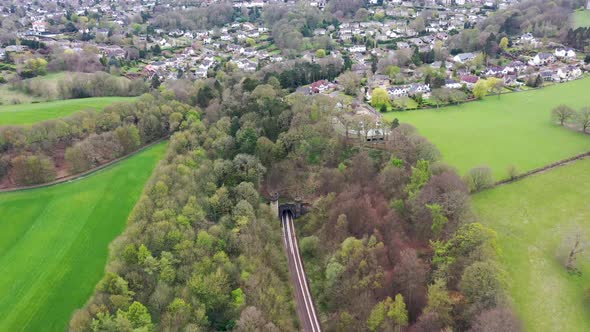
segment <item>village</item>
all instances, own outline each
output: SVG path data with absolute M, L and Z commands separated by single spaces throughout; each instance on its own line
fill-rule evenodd
M 491 61 L 485 52 L 464 52 L 448 44 L 450 38 L 466 28 L 470 28 L 496 11 L 518 2 L 514 0 L 492 1 L 467 0 L 391 1 L 383 3 L 371 0 L 363 14 L 341 22 L 326 22 L 308 33 L 312 41 L 320 40 L 327 45 L 326 49 L 312 49 L 296 51 L 278 47 L 271 27 L 258 20 L 251 22 L 235 20 L 222 26 L 208 29 L 168 29 L 149 24 L 131 23 L 139 17 L 145 17 L 157 7 L 155 2 L 133 2 L 118 4 L 98 4 L 79 7 L 76 13 L 66 13 L 56 7 L 53 12 L 33 4 L 28 5 L 15 40 L 21 41 L 0 49 L 0 57 L 6 61 L 20 54 L 35 53 L 27 45 L 36 42 L 51 48 L 76 53 L 90 50 L 108 63 L 119 67 L 122 75 L 134 79 L 155 80 L 161 82 L 178 79 L 194 79 L 211 77 L 218 70 L 236 70 L 252 73 L 286 63 L 314 63 L 330 61 L 358 75 L 360 80 L 358 97 L 370 103 L 375 88 L 385 89 L 391 99 L 392 109 L 405 110 L 429 105 L 428 100 L 434 89 L 457 89 L 468 95 L 479 80 L 492 77 L 502 80 L 505 91 L 518 91 L 549 83 L 569 81 L 580 77 L 585 69 L 584 54 L 558 44 L 537 39 L 530 32 L 506 40 L 496 52 L 500 55 Z M 297 91 L 307 94 L 332 92 L 345 90 L 336 77 L 331 77 L 297 87 Z M 235 1 L 231 4 L 234 10 L 256 16 L 272 5 L 273 1 Z M 326 4 L 323 0 L 298 3 L 290 1 L 284 6 L 307 6 L 324 10 Z M 66 14 L 71 17 L 76 14 L 76 25 L 69 22 L 58 30 L 56 20 Z M 176 7 L 172 1 L 158 6 L 172 10 Z M 3 8 L 4 16 L 15 9 Z

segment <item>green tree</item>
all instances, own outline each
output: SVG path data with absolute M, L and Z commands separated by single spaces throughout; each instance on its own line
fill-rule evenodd
M 445 284 L 445 281 L 441 279 L 437 279 L 434 284 L 428 286 L 428 291 L 427 295 L 428 301 L 426 306 L 424 309 L 424 314 L 431 313 L 436 313 L 439 319 L 445 326 L 449 326 L 452 324 L 453 320 L 452 316 L 453 304 Z
M 480 99 L 481 99 L 487 95 L 488 89 L 488 84 L 486 80 L 481 79 L 474 85 L 473 90 L 473 94 L 475 98 Z
M 324 58 L 326 55 L 326 51 L 323 49 L 317 49 L 315 53 L 315 57 L 320 58 Z
M 488 89 L 489 90 L 495 93 L 498 97 L 499 98 L 504 87 L 504 81 L 501 79 L 495 77 L 491 77 L 487 79 L 487 83 Z
M 428 181 L 432 175 L 429 162 L 425 160 L 419 160 L 416 165 L 412 167 L 412 172 L 410 182 L 405 189 L 408 194 L 408 199 L 411 199 L 417 195 L 422 188 Z
M 426 206 L 429 210 L 431 215 L 432 221 L 431 231 L 437 236 L 441 233 L 445 226 L 448 222 L 448 218 L 444 215 L 442 205 L 434 203 L 436 204 L 426 204 Z
M 373 90 L 371 97 L 371 105 L 376 108 L 380 108 L 382 105 L 386 105 L 386 107 L 389 103 L 389 96 L 386 90 L 382 88 L 377 88 Z
M 401 71 L 400 67 L 396 66 L 388 66 L 386 70 L 387 75 L 393 80 Z
M 385 321 L 388 312 L 387 307 L 384 301 L 383 301 L 376 304 L 371 311 L 369 317 L 367 321 L 367 325 L 370 331 L 376 331 L 380 330 L 381 326 Z
M 397 294 L 393 303 L 390 306 L 387 315 L 394 323 L 398 332 L 402 330 L 402 328 L 408 326 L 408 314 L 404 300 L 403 296 L 401 294 Z
M 238 131 L 236 139 L 241 152 L 249 154 L 254 154 L 256 150 L 258 139 L 258 135 L 255 129 L 251 128 L 246 128 Z
M 119 311 L 117 315 L 121 314 L 128 319 L 134 329 L 144 329 L 147 331 L 151 330 L 152 324 L 151 316 L 146 307 L 142 304 L 140 302 L 134 301 L 126 312 Z
M 134 126 L 126 126 L 124 127 L 120 127 L 115 130 L 115 133 L 120 143 L 123 148 L 125 154 L 128 154 L 137 149 L 140 145 L 140 141 L 139 130 Z
M 468 303 L 472 306 L 472 311 L 475 312 L 493 308 L 504 302 L 506 295 L 505 291 L 506 283 L 506 274 L 495 261 L 488 260 L 486 261 L 478 261 L 469 266 L 465 269 L 459 284 L 459 288 L 466 298 Z
M 509 44 L 509 39 L 507 37 L 503 37 L 500 41 L 499 46 L 503 51 L 507 51 L 506 50 Z

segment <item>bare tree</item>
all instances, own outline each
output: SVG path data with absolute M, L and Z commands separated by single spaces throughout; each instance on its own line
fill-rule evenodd
M 472 327 L 469 331 L 472 332 L 518 332 L 523 330 L 521 322 L 511 310 L 507 308 L 496 308 L 484 311 L 478 315 Z
M 576 123 L 581 127 L 583 132 L 586 133 L 588 128 L 590 128 L 590 107 L 584 107 L 577 112 L 575 118 Z
M 558 259 L 563 263 L 565 268 L 570 272 L 577 272 L 576 262 L 580 255 L 584 253 L 588 247 L 588 244 L 584 236 L 582 229 L 577 225 L 565 238 L 563 243 L 559 251 L 558 255 Z
M 563 104 L 556 107 L 552 110 L 552 119 L 554 119 L 554 121 L 558 121 L 563 127 L 564 123 L 573 118 L 576 114 L 575 110 L 568 106 Z

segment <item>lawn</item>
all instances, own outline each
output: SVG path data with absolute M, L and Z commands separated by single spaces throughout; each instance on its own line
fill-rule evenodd
M 582 276 L 568 274 L 556 258 L 556 254 L 566 236 L 577 225 L 585 231 L 586 240 L 590 237 L 590 158 L 524 179 L 520 181 L 480 193 L 473 197 L 474 208 L 481 222 L 490 226 L 498 232 L 499 245 L 502 251 L 502 260 L 510 275 L 511 291 L 517 312 L 525 324 L 527 331 L 588 331 L 590 324 L 589 304 L 584 303 L 584 290 L 590 286 L 590 262 L 588 257 L 578 260 L 581 264 Z
M 575 28 L 584 27 L 590 27 L 590 11 L 586 10 L 579 10 L 574 12 L 572 17 L 573 21 L 572 23 L 574 30 Z
M 510 165 L 515 165 L 520 172 L 536 169 L 552 163 L 590 150 L 590 137 L 558 126 L 550 120 L 551 109 L 559 104 L 564 103 L 577 109 L 581 107 L 590 105 L 590 78 L 536 90 L 488 97 L 483 100 L 445 108 L 403 112 L 392 112 L 384 115 L 389 119 L 398 118 L 401 123 L 409 123 L 415 126 L 421 134 L 426 137 L 440 149 L 444 161 L 456 167 L 462 175 L 472 167 L 485 165 L 491 167 L 496 179 L 506 178 L 508 174 L 507 170 Z
M 29 104 L 9 105 L 0 106 L 0 125 L 13 125 L 30 124 L 50 119 L 63 117 L 79 111 L 88 109 L 101 110 L 105 107 L 110 105 L 115 102 L 124 101 L 129 101 L 133 99 L 128 97 L 97 97 L 93 98 L 73 99 Z
M 64 331 L 74 310 L 83 306 L 92 293 L 95 286 L 103 275 L 107 259 L 109 243 L 124 230 L 128 215 L 134 206 L 154 168 L 166 149 L 166 143 L 161 143 L 116 164 L 80 180 L 44 188 L 0 194 L 0 331 Z

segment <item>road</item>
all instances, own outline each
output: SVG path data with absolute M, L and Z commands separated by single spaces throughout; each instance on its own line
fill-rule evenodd
M 283 238 L 288 258 L 289 268 L 292 281 L 295 287 L 295 295 L 297 311 L 303 332 L 320 332 L 321 328 L 318 320 L 313 302 L 309 289 L 307 280 L 301 259 L 296 236 L 292 217 L 290 213 L 285 213 L 281 218 L 283 233 Z

